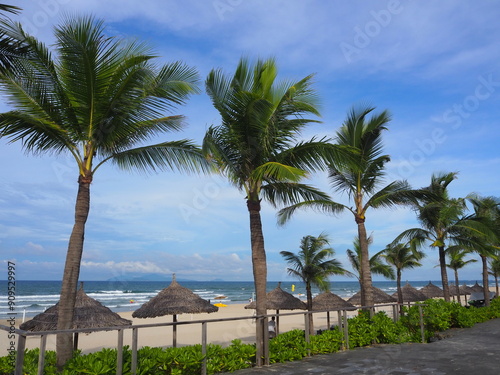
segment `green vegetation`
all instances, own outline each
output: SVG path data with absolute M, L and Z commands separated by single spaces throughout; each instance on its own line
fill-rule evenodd
M 398 344 L 406 342 L 421 342 L 419 307 L 404 307 L 405 313 L 397 323 L 384 312 L 378 312 L 371 319 L 366 311 L 360 311 L 358 316 L 348 319 L 349 347 L 353 348 L 375 344 Z M 440 300 L 427 300 L 423 309 L 423 316 L 425 327 L 424 336 L 428 342 L 440 332 L 453 328 L 466 328 L 478 323 L 500 317 L 500 299 L 494 299 L 489 307 L 473 308 L 466 308 L 457 303 Z M 294 330 L 279 335 L 270 341 L 270 363 L 278 363 L 303 359 L 308 355 L 324 354 L 337 352 L 345 345 L 343 333 L 338 327 L 310 337 L 310 344 L 306 342 L 304 332 L 300 330 Z M 138 375 L 155 374 L 170 374 L 175 375 L 200 373 L 203 358 L 201 344 L 179 348 L 159 348 L 143 347 L 138 352 Z M 256 362 L 256 345 L 246 344 L 234 339 L 228 347 L 210 344 L 207 347 L 207 374 L 230 372 L 254 366 Z M 104 375 L 116 373 L 116 349 L 104 349 L 98 352 L 84 355 L 78 350 L 64 368 L 63 375 L 81 375 L 85 374 Z M 39 349 L 26 350 L 23 373 L 29 375 L 37 373 Z M 56 374 L 56 356 L 54 351 L 46 352 L 44 374 Z M 0 375 L 11 374 L 14 370 L 11 359 L 7 356 L 0 358 Z M 131 374 L 131 350 L 125 346 L 123 356 L 123 375 Z

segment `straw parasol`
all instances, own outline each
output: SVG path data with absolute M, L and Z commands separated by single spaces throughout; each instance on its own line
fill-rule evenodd
M 90 297 L 84 292 L 83 283 L 81 283 L 80 288 L 77 292 L 74 312 L 74 316 L 72 329 L 95 328 L 114 327 L 132 325 L 131 321 L 123 318 L 109 309 L 98 301 Z M 57 304 L 49 308 L 44 312 L 37 315 L 32 319 L 20 325 L 20 329 L 30 331 L 48 331 L 57 330 L 58 312 L 59 302 Z M 77 349 L 78 343 L 78 331 L 74 335 L 74 348 Z
M 313 298 L 312 303 L 312 309 L 316 311 L 327 310 L 327 325 L 330 329 L 330 311 L 351 310 L 356 310 L 357 308 L 353 305 L 330 291 L 326 291 Z
M 266 294 L 266 309 L 275 310 L 277 315 L 276 322 L 276 334 L 280 333 L 279 332 L 279 310 L 297 310 L 295 309 L 306 310 L 306 304 L 302 301 L 291 294 L 281 289 L 281 282 L 279 282 L 277 287 L 271 291 Z M 245 306 L 245 309 L 256 309 L 256 301 L 252 301 L 251 303 Z
M 420 292 L 424 294 L 427 298 L 440 298 L 444 297 L 444 293 L 442 289 L 437 286 L 433 284 L 429 280 L 429 284 L 420 289 Z
M 208 313 L 217 312 L 219 308 L 213 305 L 208 301 L 200 297 L 187 288 L 181 286 L 177 282 L 174 274 L 170 285 L 162 290 L 154 297 L 144 304 L 131 315 L 135 318 L 152 318 L 167 315 L 173 315 L 173 322 L 177 322 L 177 315 L 186 313 L 190 314 L 197 313 Z M 173 346 L 176 347 L 177 326 L 173 324 Z
M 372 289 L 374 303 L 380 304 L 396 302 L 396 299 L 386 293 L 380 289 L 373 286 L 369 287 Z M 351 304 L 360 306 L 361 304 L 361 291 L 358 291 L 358 292 L 348 299 L 348 300 Z
M 401 288 L 401 289 L 403 300 L 402 302 L 412 302 L 423 301 L 427 299 L 427 296 L 423 293 L 409 284 L 408 282 L 404 287 Z M 391 296 L 397 299 L 398 295 L 397 291 Z
M 478 284 L 477 280 L 476 282 L 471 288 L 470 286 L 470 291 L 473 292 L 477 292 L 479 293 L 484 292 L 484 288 Z

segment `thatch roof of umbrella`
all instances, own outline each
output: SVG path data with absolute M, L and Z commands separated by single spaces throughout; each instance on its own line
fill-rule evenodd
M 429 284 L 420 289 L 420 292 L 424 294 L 427 298 L 435 298 L 444 297 L 444 293 L 442 289 L 435 285 L 430 282 L 429 283 Z
M 462 295 L 470 295 L 471 293 L 470 287 L 469 287 L 465 285 L 461 285 L 463 286 L 459 286 L 459 294 Z M 450 290 L 450 295 L 453 296 L 457 296 L 456 284 L 452 283 L 449 288 Z
M 132 325 L 131 321 L 123 318 L 119 315 L 86 294 L 83 289 L 83 284 L 77 292 L 74 313 L 74 317 L 72 329 L 114 327 L 119 326 Z M 57 329 L 58 313 L 58 303 L 49 308 L 44 312 L 37 315 L 32 319 L 20 325 L 20 329 L 30 331 L 49 331 Z
M 291 294 L 281 289 L 280 282 L 277 287 L 273 290 L 267 293 L 267 303 L 266 308 L 272 310 L 297 310 L 295 309 L 306 310 L 306 304 L 302 301 Z M 252 301 L 251 303 L 245 306 L 245 309 L 256 309 L 256 301 Z
M 470 295 L 474 290 L 470 287 L 465 284 L 464 284 L 460 286 L 460 288 L 461 294 L 466 295 Z
M 403 300 L 403 302 L 410 302 L 425 301 L 428 297 L 423 293 L 412 286 L 408 283 L 403 287 L 401 289 Z M 398 295 L 397 291 L 391 296 L 397 299 Z
M 208 313 L 217 312 L 219 308 L 213 305 L 208 301 L 200 297 L 189 289 L 184 287 L 177 283 L 174 275 L 170 285 L 162 290 L 154 297 L 144 304 L 131 315 L 135 318 L 150 318 L 167 315 L 176 315 L 186 313 L 190 314 L 195 313 Z
M 373 286 L 371 286 L 373 295 L 373 300 L 375 304 L 389 303 L 396 302 L 396 299 L 395 299 L 380 289 Z M 361 305 L 361 291 L 358 291 L 357 293 L 348 299 L 348 303 L 349 302 L 354 305 Z
M 478 284 L 477 280 L 476 282 L 471 288 L 470 286 L 470 291 L 473 292 L 480 292 L 478 293 L 484 292 L 484 288 Z
M 331 310 L 333 311 L 338 310 L 356 310 L 357 308 L 353 305 L 330 291 L 327 291 L 320 294 L 313 298 L 312 303 L 312 310 Z

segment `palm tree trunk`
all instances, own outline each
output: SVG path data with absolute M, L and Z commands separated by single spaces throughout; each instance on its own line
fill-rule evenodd
M 446 265 L 445 253 L 445 249 L 444 246 L 439 246 L 439 260 L 441 272 L 442 285 L 443 289 L 444 299 L 446 302 L 450 302 L 450 296 L 448 279 Z
M 371 288 L 372 284 L 372 280 L 369 260 L 368 245 L 368 240 L 366 232 L 365 223 L 364 225 L 364 219 L 355 218 L 358 225 L 358 232 L 361 255 L 360 264 L 360 273 L 361 295 L 361 306 L 374 306 L 373 296 Z
M 254 279 L 254 283 L 256 294 L 256 313 L 257 317 L 267 314 L 266 292 L 267 280 L 267 270 L 266 257 L 260 212 L 261 207 L 258 198 L 253 200 L 247 199 L 247 206 L 250 217 L 250 229 L 251 239 L 252 261 Z M 263 357 L 266 351 L 268 330 L 267 326 L 268 322 L 268 318 L 256 319 L 256 354 L 257 366 L 261 366 Z
M 312 296 L 311 285 L 310 283 L 306 283 L 306 287 L 307 305 L 307 311 L 312 311 Z M 312 314 L 308 314 L 309 333 L 312 335 L 314 334 L 314 329 L 313 318 Z
M 75 208 L 75 223 L 70 237 L 64 270 L 58 310 L 58 330 L 71 329 L 73 324 L 73 316 L 80 270 L 80 266 L 83 250 L 85 226 L 88 217 L 90 206 L 90 180 L 79 177 L 79 186 Z M 58 368 L 61 369 L 68 360 L 72 357 L 73 343 L 72 334 L 58 334 L 56 339 L 57 361 Z
M 499 291 L 499 287 L 498 276 L 495 276 L 494 279 L 495 279 L 496 295 L 497 298 L 500 298 Z
M 400 310 L 400 314 L 403 315 L 403 298 L 401 284 L 401 269 L 398 268 L 397 271 L 397 288 L 398 302 Z
M 480 255 L 482 262 L 483 270 L 482 274 L 483 280 L 484 296 L 485 300 L 485 306 L 489 306 L 490 304 L 490 296 L 489 287 L 488 274 L 488 270 L 487 257 L 482 255 Z
M 456 268 L 454 271 L 455 278 L 456 290 L 457 295 L 458 303 L 461 304 L 461 299 L 459 285 L 458 271 Z

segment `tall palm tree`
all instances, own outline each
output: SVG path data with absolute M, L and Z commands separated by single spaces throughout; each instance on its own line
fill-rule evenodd
M 405 244 L 403 243 L 390 243 L 383 251 L 383 256 L 387 263 L 393 266 L 396 270 L 397 291 L 398 299 L 398 304 L 403 305 L 403 298 L 401 286 L 402 270 L 423 266 L 420 261 L 425 255 L 423 252 L 417 249 L 410 243 Z
M 361 302 L 363 306 L 373 306 L 373 298 L 371 290 L 372 280 L 370 269 L 368 247 L 368 238 L 365 225 L 367 211 L 371 208 L 390 208 L 403 204 L 408 204 L 414 201 L 422 192 L 412 190 L 407 181 L 394 181 L 381 187 L 385 173 L 385 165 L 390 159 L 388 155 L 383 154 L 382 134 L 391 118 L 387 110 L 378 114 L 374 114 L 368 118 L 375 108 L 369 107 L 362 107 L 358 109 L 352 109 L 337 134 L 336 141 L 339 146 L 351 148 L 352 152 L 349 159 L 337 158 L 330 166 L 329 178 L 334 191 L 347 193 L 353 206 L 331 201 L 309 201 L 291 206 L 281 210 L 278 214 L 280 224 L 285 223 L 297 209 L 308 207 L 332 214 L 336 214 L 344 210 L 351 212 L 357 225 L 361 256 L 360 272 L 361 286 Z
M 221 115 L 221 124 L 208 129 L 203 142 L 203 149 L 208 159 L 214 162 L 220 171 L 235 187 L 244 192 L 250 220 L 250 231 L 253 273 L 256 292 L 256 315 L 261 316 L 266 314 L 266 286 L 267 274 L 266 257 L 261 219 L 261 199 L 267 200 L 272 206 L 295 203 L 300 199 L 328 199 L 327 195 L 307 185 L 298 182 L 310 172 L 326 168 L 325 157 L 335 154 L 335 147 L 323 140 L 298 141 L 299 133 L 307 125 L 316 121 L 303 116 L 319 115 L 316 95 L 312 87 L 312 76 L 308 76 L 298 81 L 277 82 L 277 66 L 273 59 L 257 61 L 253 66 L 245 59 L 241 59 L 233 76 L 225 75 L 220 69 L 212 70 L 206 80 L 206 89 L 214 106 Z M 267 318 L 257 319 L 256 335 L 257 339 L 257 358 L 259 365 L 267 343 L 265 338 L 267 327 Z
M 342 275 L 346 273 L 346 270 L 342 268 L 341 263 L 337 260 L 332 258 L 335 253 L 332 247 L 328 247 L 329 241 L 328 236 L 322 233 L 318 237 L 308 236 L 304 236 L 301 241 L 300 252 L 296 253 L 285 251 L 280 252 L 288 264 L 287 272 L 302 281 L 306 285 L 307 310 L 312 312 L 312 285 L 317 286 L 320 290 L 325 291 L 329 289 L 329 284 L 328 277 L 331 275 Z M 314 332 L 312 315 L 309 315 L 309 332 Z
M 371 256 L 369 261 L 370 265 L 370 270 L 372 274 L 380 275 L 388 279 L 394 280 L 396 276 L 392 267 L 384 262 L 382 257 L 384 250 L 382 250 Z M 357 236 L 353 242 L 354 250 L 348 249 L 346 251 L 348 259 L 349 260 L 354 271 L 354 274 L 359 282 L 360 280 L 361 249 L 359 243 L 359 239 Z M 373 242 L 373 237 L 370 235 L 368 238 L 368 245 L 370 246 Z
M 476 232 L 478 225 L 477 221 L 471 220 L 464 215 L 467 209 L 465 198 L 450 198 L 448 191 L 448 186 L 457 176 L 456 172 L 450 173 L 441 173 L 433 174 L 430 185 L 424 189 L 432 193 L 429 197 L 420 200 L 414 207 L 417 214 L 417 218 L 422 227 L 409 229 L 400 234 L 394 241 L 397 242 L 402 240 L 414 242 L 417 247 L 421 247 L 426 243 L 430 243 L 431 248 L 438 248 L 439 256 L 439 263 L 445 302 L 450 300 L 450 296 L 445 255 L 445 249 L 449 246 L 459 245 L 463 248 L 472 248 L 475 243 L 473 240 L 472 234 Z
M 469 199 L 473 207 L 474 213 L 471 217 L 472 220 L 478 222 L 480 226 L 471 236 L 474 240 L 474 246 L 469 247 L 479 254 L 482 264 L 482 271 L 485 305 L 488 306 L 490 301 L 489 294 L 488 265 L 487 261 L 489 257 L 497 257 L 500 247 L 500 199 L 495 197 L 482 197 L 475 195 L 471 195 Z
M 185 171 L 198 171 L 207 165 L 200 149 L 187 140 L 164 142 L 148 146 L 143 143 L 158 134 L 180 130 L 183 125 L 183 116 L 165 116 L 168 111 L 184 102 L 190 94 L 196 91 L 197 74 L 195 70 L 179 62 L 159 66 L 153 63 L 154 53 L 143 43 L 121 41 L 106 36 L 103 21 L 89 17 L 68 18 L 55 29 L 56 42 L 54 52 L 33 37 L 26 34 L 20 24 L 11 24 L 11 33 L 28 46 L 33 57 L 26 61 L 14 72 L 7 72 L 0 75 L 3 90 L 14 110 L 0 114 L 0 137 L 10 138 L 10 142 L 21 141 L 25 150 L 32 153 L 70 154 L 75 160 L 75 171 L 78 175 L 78 190 L 75 209 L 75 223 L 70 237 L 64 269 L 59 307 L 58 329 L 68 329 L 72 327 L 73 313 L 84 243 L 84 232 L 90 204 L 90 187 L 95 173 L 104 163 L 111 162 L 124 169 L 159 170 L 179 169 Z M 71 335 L 57 335 L 58 363 L 61 367 L 72 354 Z
M 498 280 L 500 276 L 500 258 L 497 257 L 496 259 L 492 258 L 489 259 L 489 275 L 493 276 L 495 280 L 496 296 L 498 298 L 500 298 L 499 289 L 499 282 Z
M 453 246 L 446 249 L 446 254 L 449 260 L 447 267 L 454 271 L 455 283 L 458 302 L 461 303 L 460 291 L 459 290 L 459 283 L 458 270 L 463 268 L 467 265 L 478 261 L 474 259 L 465 260 L 464 258 L 469 255 L 470 255 L 471 251 L 460 247 L 461 246 Z

